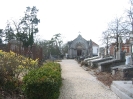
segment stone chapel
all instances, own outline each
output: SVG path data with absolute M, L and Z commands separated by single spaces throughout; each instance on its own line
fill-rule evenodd
M 88 41 L 86 40 L 79 34 L 77 38 L 76 37 L 73 41 L 69 41 L 68 44 L 68 58 L 74 58 L 78 56 L 92 57 L 93 55 L 93 43 L 95 43 L 91 40 Z

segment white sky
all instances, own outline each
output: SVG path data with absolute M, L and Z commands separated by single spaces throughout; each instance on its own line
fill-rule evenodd
M 103 31 L 107 30 L 107 24 L 111 21 L 116 17 L 122 16 L 126 9 L 130 8 L 129 4 L 129 0 L 0 0 L 1 3 L 0 8 L 0 28 L 3 29 L 5 28 L 7 20 L 9 20 L 12 18 L 19 18 L 24 15 L 24 11 L 25 11 L 27 6 L 31 6 L 29 7 L 36 6 L 38 10 L 39 8 L 38 17 L 40 19 L 39 28 L 39 32 L 37 37 L 40 39 L 47 39 L 45 40 L 51 39 L 54 34 L 61 33 L 63 38 L 64 43 L 71 40 L 75 39 L 79 34 L 78 32 L 80 31 L 83 38 L 87 39 L 85 40 L 90 40 L 90 39 L 101 46 L 101 41 L 99 41 L 102 33 Z

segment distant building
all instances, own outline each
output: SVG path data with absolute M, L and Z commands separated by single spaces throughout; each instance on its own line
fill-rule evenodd
M 122 43 L 121 47 L 122 45 L 121 50 L 122 51 L 127 52 L 124 54 L 129 55 L 130 55 L 131 49 L 130 45 L 131 47 L 130 42 L 128 39 L 127 39 L 125 43 Z M 116 43 L 113 43 L 111 44 L 109 49 L 110 55 L 114 56 L 115 54 L 116 47 Z
M 99 45 L 92 41 L 93 53 L 92 51 L 93 55 L 93 56 L 97 56 L 99 52 Z
M 78 56 L 81 56 L 90 57 L 98 55 L 98 51 L 99 45 L 98 45 L 94 42 L 91 40 L 88 41 L 86 40 L 79 34 L 77 38 L 76 37 L 73 41 L 69 41 L 68 44 L 68 57 L 70 58 L 74 58 Z

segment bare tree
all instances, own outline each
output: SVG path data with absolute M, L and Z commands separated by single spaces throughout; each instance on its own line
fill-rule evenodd
M 127 11 L 129 19 L 131 20 L 129 22 L 131 27 L 131 32 L 129 32 L 133 34 L 133 0 L 130 0 L 130 9 Z M 131 39 L 131 38 L 130 37 L 130 39 Z
M 106 53 L 108 56 L 109 53 L 108 52 L 109 46 L 112 40 L 110 37 L 110 31 L 108 29 L 106 32 L 105 30 L 102 34 L 102 39 L 101 39 L 103 44 L 105 44 L 106 48 Z
M 132 20 L 133 18 L 133 0 L 130 0 L 130 9 L 128 11 L 128 15 Z
M 109 29 L 108 29 L 110 32 L 110 38 L 114 39 L 115 41 L 116 39 L 116 47 L 117 47 L 116 51 L 118 51 L 118 38 L 120 37 L 124 39 L 125 36 L 129 37 L 130 32 L 129 27 L 129 23 L 122 18 L 117 18 L 109 24 Z

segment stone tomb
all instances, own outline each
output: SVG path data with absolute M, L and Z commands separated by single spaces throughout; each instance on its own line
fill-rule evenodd
M 107 57 L 105 58 L 100 58 L 92 60 L 90 60 L 90 67 L 98 67 L 98 63 L 103 62 L 114 59 L 111 57 Z
M 100 56 L 94 56 L 96 57 L 87 58 L 83 60 L 86 61 L 87 63 L 87 61 L 95 59 L 100 58 Z
M 116 66 L 111 68 L 112 72 L 112 76 L 113 75 L 118 71 L 119 71 L 121 77 L 126 79 L 130 79 L 133 78 L 133 65 L 119 65 L 121 66 Z
M 83 61 L 85 65 L 88 65 L 88 62 L 91 60 L 102 58 L 99 56 L 95 56 L 95 57 L 83 59 L 85 60 Z
M 115 93 L 121 98 L 119 99 L 133 99 L 133 81 L 113 81 L 111 85 L 111 90 Z
M 109 60 L 104 62 L 100 62 L 98 63 L 98 67 L 99 71 L 103 72 L 104 71 L 111 71 L 111 67 L 117 66 L 120 65 L 124 65 L 125 63 L 126 62 L 121 60 L 115 59 L 111 59 L 113 60 Z
M 103 59 L 104 58 L 99 57 L 101 58 L 95 58 L 88 61 L 86 62 L 88 62 L 88 66 L 91 66 L 92 61 L 95 61 Z
M 114 59 L 107 61 L 98 63 L 98 69 L 101 71 L 111 71 L 111 67 L 117 66 L 120 65 L 124 65 L 126 60 L 125 59 L 125 52 L 122 52 L 121 49 L 121 41 L 122 43 L 120 36 L 119 39 L 119 47 L 117 52 L 116 53 L 116 59 Z

